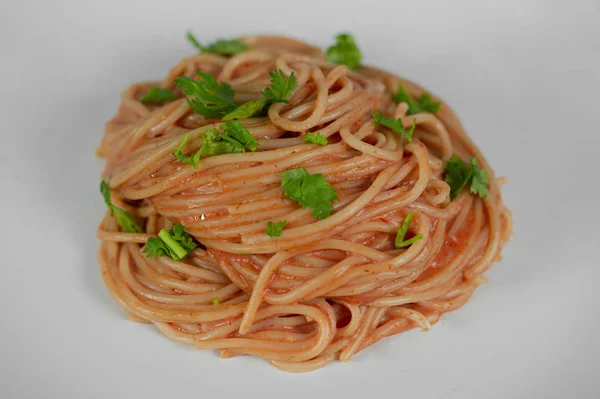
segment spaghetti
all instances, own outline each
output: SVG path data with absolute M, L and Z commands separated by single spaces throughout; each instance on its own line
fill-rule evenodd
M 123 92 L 118 114 L 108 123 L 98 154 L 107 160 L 103 175 L 115 206 L 136 217 L 141 231 L 125 232 L 110 208 L 100 224 L 98 236 L 101 240 L 99 259 L 105 284 L 133 321 L 153 324 L 169 338 L 204 349 L 218 349 L 222 358 L 246 354 L 265 358 L 276 367 L 291 372 L 311 371 L 337 359 L 344 361 L 383 338 L 416 327 L 428 330 L 444 313 L 461 307 L 485 279 L 483 274 L 500 256 L 500 252 L 511 231 L 511 215 L 502 202 L 498 183 L 484 157 L 467 136 L 458 118 L 444 102 L 436 115 L 422 111 L 409 115 L 407 102 L 394 103 L 392 95 L 400 82 L 414 98 L 424 92 L 419 86 L 375 68 L 363 66 L 353 72 L 345 66 L 328 63 L 322 50 L 288 38 L 261 36 L 240 39 L 249 49 L 229 58 L 203 52 L 178 62 L 162 83 L 136 83 Z M 186 154 L 201 149 L 203 133 L 222 125 L 220 118 L 206 118 L 193 112 L 174 82 L 180 76 L 196 77 L 196 71 L 205 72 L 232 86 L 237 104 L 257 100 L 269 82 L 269 72 L 276 70 L 297 77 L 297 84 L 288 101 L 270 104 L 266 115 L 239 120 L 258 142 L 258 150 L 199 158 L 198 167 L 180 162 L 172 155 L 187 134 Z M 312 174 L 322 173 L 338 195 L 331 216 L 319 219 L 285 195 L 281 183 L 282 172 L 302 167 Z M 464 190 L 451 200 L 449 186 L 444 180 L 444 165 L 451 156 L 467 159 L 474 157 L 491 174 L 485 199 Z M 146 240 L 180 223 L 199 245 L 186 257 L 177 261 L 167 256 L 148 257 L 143 251 Z M 411 142 L 386 126 L 375 124 L 372 115 L 376 110 L 403 123 L 406 128 L 416 125 Z M 157 104 L 141 103 L 140 98 L 156 85 L 176 93 L 173 100 Z M 417 237 L 411 244 L 397 249 L 393 241 L 410 213 L 407 237 Z M 327 139 L 327 146 L 302 142 L 307 132 L 318 132 Z M 280 236 L 265 235 L 266 224 L 286 221 Z

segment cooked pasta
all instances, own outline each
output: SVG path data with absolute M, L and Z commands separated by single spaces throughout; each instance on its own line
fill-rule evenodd
M 444 313 L 461 307 L 486 279 L 482 274 L 496 261 L 511 232 L 511 215 L 502 202 L 499 180 L 446 103 L 429 113 L 424 103 L 440 101 L 413 83 L 373 67 L 336 64 L 320 49 L 286 37 L 254 36 L 241 38 L 242 50 L 225 56 L 204 51 L 178 62 L 161 82 L 136 83 L 123 92 L 118 113 L 109 122 L 97 154 L 107 160 L 103 175 L 104 193 L 109 207 L 97 231 L 101 242 L 99 261 L 107 288 L 134 321 L 153 324 L 169 338 L 204 349 L 217 349 L 222 357 L 252 355 L 266 359 L 277 368 L 292 372 L 311 371 L 337 359 L 344 361 L 383 338 L 417 327 L 427 331 Z M 196 103 L 183 83 L 208 82 L 211 76 L 233 95 L 227 106 L 239 115 L 255 105 L 248 118 L 229 119 L 216 104 Z M 170 237 L 179 234 L 192 244 L 179 254 L 160 231 Z M 455 187 L 447 165 L 455 160 L 462 174 L 462 186 Z M 249 133 L 254 147 L 227 130 L 234 127 Z M 276 96 L 275 78 L 287 84 L 288 98 Z M 141 101 L 155 88 L 169 94 L 154 101 Z M 313 197 L 327 191 L 326 199 Z

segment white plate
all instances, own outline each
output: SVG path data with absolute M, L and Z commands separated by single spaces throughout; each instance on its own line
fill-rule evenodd
M 2 140 L 0 147 L 1 263 L 0 398 L 176 398 L 275 397 L 510 398 L 599 398 L 598 378 L 600 298 L 599 169 L 600 15 L 597 1 L 579 1 L 569 8 L 542 1 L 399 2 L 309 1 L 280 2 L 259 0 L 232 2 L 117 0 L 90 1 L 44 0 L 5 2 L 0 7 L 0 121 Z M 489 280 L 462 309 L 447 315 L 428 334 L 414 331 L 389 338 L 360 353 L 348 365 L 337 362 L 317 372 L 300 375 L 281 373 L 263 361 L 247 357 L 221 360 L 216 354 L 173 343 L 152 327 L 129 322 L 105 289 L 96 259 L 96 226 L 105 208 L 97 188 L 102 164 L 93 154 L 106 122 L 117 109 L 120 91 L 133 81 L 161 79 L 179 59 L 194 52 L 183 37 L 189 28 L 204 40 L 260 32 L 288 34 L 325 46 L 338 31 L 352 30 L 364 52 L 365 61 L 417 81 L 450 102 L 499 175 L 509 177 L 504 197 L 514 214 L 516 232 L 504 251 L 504 259 L 487 273 Z

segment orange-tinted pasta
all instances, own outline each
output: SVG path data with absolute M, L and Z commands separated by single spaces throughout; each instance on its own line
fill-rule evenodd
M 146 230 L 142 233 L 125 233 L 107 212 L 97 232 L 102 241 L 99 258 L 105 283 L 118 302 L 131 313 L 131 320 L 152 323 L 170 338 L 204 349 L 218 349 L 223 357 L 248 354 L 265 358 L 280 369 L 295 372 L 314 370 L 338 358 L 345 361 L 382 338 L 416 327 L 428 330 L 442 314 L 462 306 L 485 279 L 482 274 L 496 260 L 511 231 L 511 215 L 502 202 L 499 185 L 488 163 L 466 134 L 458 118 L 444 102 L 436 115 L 425 113 L 406 115 L 407 105 L 393 103 L 391 96 L 400 81 L 414 97 L 424 91 L 417 85 L 370 66 L 351 71 L 345 66 L 329 64 L 320 49 L 291 39 L 276 37 L 247 37 L 242 39 L 251 49 L 229 58 L 204 53 L 182 59 L 159 85 L 176 91 L 174 78 L 204 71 L 233 86 L 238 103 L 257 99 L 269 82 L 268 72 L 276 69 L 295 74 L 299 83 L 288 103 L 271 104 L 267 116 L 240 121 L 258 141 L 258 151 L 201 158 L 198 168 L 178 162 L 172 154 L 187 133 L 190 137 L 185 149 L 190 153 L 200 149 L 202 133 L 221 124 L 221 120 L 207 120 L 191 110 L 180 92 L 178 99 L 160 106 L 143 104 L 139 98 L 156 83 L 136 83 L 124 92 L 118 112 L 108 124 L 98 154 L 106 159 L 104 177 L 111 189 L 114 204 L 135 214 Z M 300 167 L 325 175 L 340 197 L 331 216 L 319 221 L 282 194 L 281 172 Z M 453 154 L 465 159 L 475 157 L 490 174 L 487 198 L 474 197 L 466 189 L 451 202 L 444 178 L 444 164 Z M 149 259 L 141 251 L 147 238 L 179 222 L 202 245 L 180 262 L 164 256 Z M 412 143 L 408 143 L 391 130 L 373 123 L 372 112 L 378 109 L 404 121 L 406 127 L 417 121 Z M 414 212 L 410 235 L 422 234 L 424 238 L 401 250 L 393 247 L 396 233 L 409 211 Z M 301 134 L 319 131 L 330 141 L 326 147 L 302 142 Z M 265 235 L 267 221 L 288 221 L 280 237 Z

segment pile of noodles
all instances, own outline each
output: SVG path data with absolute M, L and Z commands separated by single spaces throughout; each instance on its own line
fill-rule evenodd
M 486 279 L 482 274 L 500 257 L 500 252 L 511 231 L 511 215 L 502 202 L 499 183 L 485 159 L 466 134 L 458 118 L 444 102 L 437 114 L 423 113 L 407 116 L 407 103 L 395 104 L 390 96 L 401 82 L 415 98 L 424 90 L 413 83 L 369 66 L 351 72 L 347 67 L 326 62 L 321 50 L 304 43 L 282 37 L 247 37 L 242 39 L 251 49 L 228 58 L 211 54 L 198 54 L 178 62 L 161 83 L 138 83 L 125 90 L 116 116 L 108 123 L 98 154 L 107 160 L 103 176 L 111 188 L 113 204 L 134 214 L 143 226 L 144 233 L 125 233 L 107 211 L 97 233 L 102 242 L 99 257 L 104 279 L 112 295 L 130 314 L 130 320 L 153 324 L 169 338 L 204 349 L 218 349 L 222 358 L 245 354 L 264 358 L 280 369 L 296 372 L 314 370 L 337 358 L 344 361 L 385 337 L 414 328 L 429 329 L 444 313 L 461 307 Z M 223 123 L 217 119 L 206 119 L 191 110 L 173 80 L 180 76 L 196 77 L 195 71 L 207 72 L 234 87 L 237 104 L 258 99 L 270 82 L 268 72 L 279 69 L 296 75 L 299 84 L 287 103 L 271 104 L 267 116 L 240 121 L 258 141 L 258 151 L 202 158 L 198 168 L 177 161 L 172 154 L 187 133 L 190 137 L 184 151 L 190 154 L 200 149 L 202 133 Z M 332 215 L 320 221 L 282 193 L 281 173 L 299 167 L 324 175 L 339 195 Z M 466 160 L 474 156 L 491 174 L 486 199 L 465 191 L 450 201 L 448 185 L 444 181 L 444 164 L 453 154 Z M 147 239 L 179 222 L 201 245 L 180 262 L 165 256 L 149 258 L 141 251 Z M 397 133 L 373 122 L 372 112 L 376 110 L 403 120 L 406 127 L 417 121 L 412 143 L 403 140 Z M 144 104 L 138 100 L 149 89 L 157 85 L 174 90 L 180 98 L 160 105 Z M 393 238 L 409 211 L 414 214 L 409 234 L 424 236 L 407 248 L 395 249 Z M 324 146 L 302 142 L 301 134 L 319 131 L 330 143 Z M 270 237 L 265 232 L 267 221 L 288 221 L 280 237 Z

